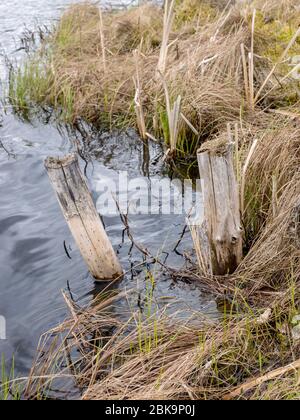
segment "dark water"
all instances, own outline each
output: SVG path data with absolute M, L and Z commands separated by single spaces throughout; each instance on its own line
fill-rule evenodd
M 71 134 L 66 128 L 58 127 L 54 124 L 44 124 L 40 121 L 25 123 L 16 118 L 9 109 L 0 109 L 0 140 L 4 148 L 0 146 L 0 314 L 7 320 L 7 341 L 0 340 L 0 353 L 4 354 L 8 365 L 14 356 L 17 375 L 27 375 L 40 335 L 64 319 L 67 315 L 61 292 L 68 284 L 75 298 L 83 304 L 90 302 L 100 289 L 91 278 L 74 244 L 48 180 L 43 164 L 46 156 L 66 153 L 72 150 Z M 154 175 L 162 176 L 159 161 L 161 150 L 156 146 L 151 146 L 148 152 L 134 133 L 130 132 L 119 136 L 94 136 L 93 149 L 97 158 L 88 169 L 88 178 L 96 200 L 98 195 L 94 187 L 97 180 L 107 177 L 116 180 L 119 170 L 128 170 L 131 177 Z M 0 44 L 11 59 L 20 59 L 20 53 L 16 51 L 24 27 L 33 28 L 36 21 L 45 25 L 57 18 L 71 0 L 2 0 L 0 4 Z M 154 255 L 169 252 L 168 265 L 181 267 L 185 260 L 172 251 L 185 225 L 184 216 L 131 216 L 130 223 L 136 240 L 148 248 Z M 198 286 L 175 282 L 160 273 L 158 268 L 151 267 L 158 280 L 155 294 L 158 300 L 161 296 L 181 300 L 183 308 L 188 307 L 208 313 L 215 309 L 215 303 L 202 293 Z M 118 216 L 105 217 L 106 228 L 126 270 L 143 260 L 137 251 L 130 252 L 130 244 L 127 239 L 123 244 L 122 235 L 123 226 Z M 145 284 L 145 268 L 126 277 L 119 287 L 144 289 Z M 6 87 L 7 75 L 4 59 L 0 63 L 0 72 L 3 97 Z M 191 249 L 191 238 L 187 234 L 179 250 Z M 71 249 L 72 260 L 68 259 L 64 250 L 64 240 Z

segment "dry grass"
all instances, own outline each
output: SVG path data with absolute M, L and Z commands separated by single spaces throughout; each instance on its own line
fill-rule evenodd
M 110 297 L 82 312 L 68 300 L 72 315 L 71 319 L 50 332 L 42 339 L 38 357 L 27 385 L 26 397 L 39 399 L 51 397 L 53 388 L 57 391 L 59 383 L 64 379 L 72 378 L 76 385 L 81 390 L 83 399 L 216 399 L 231 398 L 263 398 L 271 395 L 272 383 L 282 377 L 286 378 L 287 386 L 276 390 L 278 394 L 284 393 L 291 398 L 298 396 L 296 368 L 285 369 L 286 365 L 299 358 L 299 342 L 294 342 L 291 338 L 289 308 L 292 314 L 295 308 L 274 301 L 271 309 L 263 310 L 255 310 L 249 306 L 244 306 L 243 311 L 237 314 L 234 309 L 234 302 L 221 323 L 204 318 L 200 313 L 191 314 L 191 319 L 184 321 L 180 320 L 180 312 L 168 317 L 165 312 L 158 313 L 155 309 L 142 319 L 141 312 L 132 313 L 127 322 L 120 322 L 112 315 L 122 296 Z M 270 375 L 269 379 L 257 380 L 267 373 Z M 258 382 L 259 386 L 252 386 L 250 380 Z M 243 383 L 247 384 L 246 388 L 237 390 Z M 283 367 L 282 371 L 271 373 L 279 367 Z M 266 382 L 270 388 L 265 388 Z
M 257 146 L 250 160 L 246 177 L 245 223 L 249 224 L 249 231 L 255 230 L 248 254 L 235 274 L 229 277 L 204 277 L 202 272 L 190 276 L 205 284 L 224 301 L 224 311 L 220 315 L 220 320 L 215 321 L 199 313 L 191 312 L 189 319 L 183 318 L 179 312 L 169 315 L 167 310 L 158 310 L 150 295 L 146 296 L 147 310 L 128 311 L 126 323 L 112 314 L 119 312 L 120 300 L 124 299 L 132 302 L 136 297 L 134 291 L 113 296 L 103 295 L 87 309 L 82 310 L 66 297 L 72 317 L 42 338 L 37 360 L 27 385 L 27 397 L 40 399 L 51 396 L 51 388 L 57 388 L 57 380 L 72 378 L 81 391 L 83 399 L 269 399 L 299 399 L 300 392 L 299 381 L 300 340 L 293 336 L 293 317 L 299 314 L 300 302 L 299 290 L 300 280 L 300 235 L 299 200 L 300 126 L 288 117 L 267 115 L 260 119 L 256 114 L 254 123 L 239 127 L 241 161 L 247 158 L 252 138 L 258 138 Z M 272 193 L 274 174 L 276 174 L 276 194 Z
M 21 71 L 11 79 L 10 98 L 16 109 L 29 109 L 31 102 L 46 103 L 63 110 L 63 119 L 73 122 L 79 117 L 110 129 L 136 125 L 141 132 L 140 113 L 135 110 L 136 89 L 135 76 L 137 66 L 139 70 L 139 104 L 145 116 L 143 137 L 147 131 L 156 138 L 163 137 L 168 146 L 173 142 L 168 104 L 166 100 L 164 82 L 167 87 L 171 104 L 181 97 L 181 109 L 189 124 L 182 118 L 178 122 L 176 146 L 180 151 L 194 155 L 198 146 L 240 115 L 252 111 L 256 105 L 260 107 L 277 107 L 278 103 L 290 104 L 295 102 L 295 85 L 292 80 L 286 60 L 289 52 L 295 52 L 297 22 L 294 16 L 288 15 L 277 37 L 278 24 L 273 15 L 275 11 L 266 7 L 263 2 L 255 2 L 248 6 L 225 6 L 219 9 L 210 1 L 183 0 L 166 2 L 164 14 L 158 7 L 148 4 L 124 12 L 100 13 L 98 7 L 88 4 L 71 7 L 62 17 L 59 24 L 44 46 L 29 61 L 26 71 Z M 270 56 L 270 39 L 272 35 L 273 56 Z M 286 8 L 286 1 L 281 0 L 280 7 Z
M 191 313 L 190 319 L 182 321 L 180 313 L 168 316 L 166 311 L 158 311 L 148 295 L 149 309 L 146 313 L 130 311 L 125 322 L 112 315 L 120 299 L 129 299 L 128 295 L 102 296 L 87 309 L 79 308 L 66 297 L 72 317 L 43 337 L 27 388 L 26 397 L 41 398 L 51 395 L 51 391 L 62 379 L 75 381 L 85 399 L 231 399 L 299 399 L 299 371 L 300 344 L 293 334 L 292 318 L 300 312 L 299 290 L 300 282 L 300 139 L 299 82 L 291 76 L 290 59 L 299 49 L 298 27 L 300 10 L 297 0 L 256 0 L 219 8 L 211 1 L 184 0 L 175 3 L 174 16 L 169 18 L 168 28 L 163 28 L 163 13 L 151 4 L 120 13 L 99 15 L 99 9 L 90 5 L 72 7 L 65 15 L 40 54 L 47 78 L 40 78 L 39 72 L 28 71 L 26 81 L 21 72 L 12 82 L 11 95 L 19 106 L 28 103 L 28 97 L 63 108 L 68 119 L 73 121 L 79 116 L 111 128 L 136 124 L 144 138 L 148 134 L 161 138 L 180 156 L 194 157 L 201 142 L 230 135 L 235 141 L 236 169 L 242 193 L 245 259 L 232 276 L 215 277 L 201 271 L 201 258 L 198 269 L 185 275 L 203 284 L 225 302 L 221 322 L 209 320 L 200 313 Z M 39 81 L 40 89 L 33 89 L 35 79 Z
M 30 59 L 31 78 L 21 72 L 18 77 L 12 77 L 10 96 L 16 109 L 29 108 L 32 102 L 45 103 L 63 109 L 63 118 L 71 122 L 80 117 L 107 128 L 121 128 L 135 125 L 140 129 L 139 122 L 140 114 L 135 112 L 136 85 L 134 79 L 138 58 L 139 80 L 139 102 L 145 116 L 145 130 L 156 138 L 164 138 L 169 147 L 172 139 L 162 74 L 169 93 L 170 102 L 174 103 L 178 97 L 182 97 L 181 110 L 190 125 L 182 117 L 178 123 L 177 150 L 193 156 L 199 145 L 225 127 L 227 123 L 252 110 L 255 95 L 258 107 L 273 106 L 280 100 L 290 104 L 295 98 L 291 77 L 285 79 L 287 66 L 282 64 L 287 55 L 282 55 L 297 28 L 294 18 L 287 22 L 289 29 L 281 30 L 279 39 L 274 38 L 272 47 L 275 52 L 273 57 L 269 56 L 270 33 L 277 28 L 266 19 L 274 19 L 271 11 L 266 15 L 264 3 L 254 2 L 257 8 L 256 19 L 253 20 L 253 7 L 225 6 L 219 9 L 210 1 L 184 0 L 166 3 L 165 15 L 158 7 L 148 4 L 122 12 L 100 13 L 98 7 L 88 4 L 71 7 L 64 15 L 45 45 Z M 243 46 L 245 60 L 243 65 L 241 46 Z M 294 41 L 288 51 L 296 45 Z M 248 63 L 249 52 L 252 58 Z

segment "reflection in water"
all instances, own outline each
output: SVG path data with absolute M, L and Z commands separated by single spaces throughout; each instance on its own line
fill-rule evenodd
M 143 159 L 142 172 L 143 176 L 148 177 L 149 177 L 150 156 L 149 146 L 149 142 L 148 141 L 144 141 L 143 144 Z
M 74 244 L 70 233 L 62 215 L 43 166 L 44 159 L 49 155 L 55 156 L 69 152 L 74 148 L 76 135 L 65 128 L 34 121 L 29 124 L 16 119 L 9 111 L 0 111 L 3 120 L 0 126 L 0 285 L 0 314 L 7 318 L 7 341 L 0 341 L 0 353 L 4 352 L 8 361 L 15 355 L 16 374 L 27 375 L 40 335 L 66 317 L 65 303 L 61 294 L 61 289 L 70 289 L 74 301 L 87 305 L 106 285 L 95 285 Z M 95 183 L 104 178 L 117 179 L 119 170 L 128 171 L 130 177 L 162 176 L 161 151 L 159 145 L 141 142 L 134 132 L 129 131 L 120 135 L 90 133 L 88 138 L 89 150 L 94 158 L 87 168 L 87 175 L 96 200 Z M 72 0 L 13 0 L 0 2 L 0 42 L 11 59 L 18 59 L 14 39 L 20 37 L 24 22 L 31 29 L 36 19 L 46 25 L 56 18 Z M 168 265 L 181 266 L 184 260 L 172 251 L 185 225 L 183 216 L 138 216 L 130 216 L 129 224 L 136 241 L 144 246 L 154 255 L 168 256 Z M 132 245 L 125 232 L 119 216 L 104 217 L 107 231 L 125 269 L 128 273 L 121 282 L 112 286 L 131 289 L 138 291 L 144 289 L 147 275 L 145 266 L 141 266 L 142 256 Z M 183 309 L 190 307 L 207 312 L 215 309 L 214 303 L 204 296 L 196 285 L 175 283 L 156 266 L 149 265 L 148 269 L 153 270 L 156 281 L 155 295 L 158 301 L 161 296 L 175 297 L 181 301 Z M 4 61 L 0 61 L 0 73 L 4 88 L 7 81 Z M 181 250 L 191 248 L 190 236 L 186 234 L 180 246 Z M 125 309 L 120 303 L 120 313 Z M 66 255 L 65 246 L 71 258 Z

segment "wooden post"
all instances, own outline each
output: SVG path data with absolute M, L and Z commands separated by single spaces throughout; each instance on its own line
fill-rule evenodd
M 71 154 L 61 158 L 54 158 L 50 157 L 46 159 L 45 166 L 51 182 L 56 194 L 63 213 L 74 238 L 91 273 L 96 280 L 109 280 L 114 279 L 122 275 L 122 269 L 108 237 L 98 215 L 85 179 L 82 174 L 80 169 L 77 154 Z
M 239 192 L 234 170 L 233 159 L 233 144 L 229 144 L 227 140 L 217 140 L 205 143 L 198 151 L 198 163 L 201 177 L 203 184 L 204 210 L 204 215 L 211 256 L 212 273 L 216 275 L 224 275 L 233 273 L 242 260 L 242 232 L 240 215 Z

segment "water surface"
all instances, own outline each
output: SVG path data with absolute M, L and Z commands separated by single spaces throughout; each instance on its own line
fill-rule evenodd
M 39 120 L 27 123 L 21 121 L 9 110 L 2 107 L 0 111 L 0 140 L 4 148 L 0 146 L 0 314 L 7 319 L 7 340 L 0 342 L 0 353 L 4 354 L 8 364 L 15 357 L 16 374 L 26 375 L 31 365 L 40 335 L 67 317 L 61 290 L 70 288 L 74 297 L 84 304 L 89 302 L 98 292 L 99 288 L 90 277 L 68 230 L 42 164 L 47 156 L 63 154 L 72 150 L 71 132 L 63 127 L 58 127 L 54 124 L 44 124 Z M 132 177 L 162 176 L 160 161 L 161 149 L 153 144 L 147 151 L 133 131 L 124 134 L 112 136 L 96 134 L 93 141 L 93 148 L 95 159 L 88 169 L 88 176 L 93 195 L 97 200 L 96 183 L 103 178 L 117 179 L 119 170 L 127 170 Z M 2 0 L 0 4 L 0 45 L 11 60 L 22 60 L 22 53 L 18 50 L 20 37 L 25 26 L 32 30 L 36 24 L 48 25 L 54 22 L 67 6 L 71 4 L 72 0 Z M 136 240 L 157 255 L 165 256 L 169 253 L 168 264 L 179 267 L 184 263 L 184 259 L 172 251 L 182 231 L 185 221 L 183 216 L 133 216 L 129 219 Z M 183 308 L 189 307 L 206 312 L 212 311 L 216 305 L 196 286 L 179 282 L 175 283 L 167 276 L 157 272 L 156 296 L 174 297 L 181 300 Z M 122 236 L 123 226 L 118 216 L 105 217 L 105 226 L 126 271 L 143 260 L 138 252 L 131 249 L 130 242 Z M 145 267 L 127 275 L 119 288 L 145 288 Z M 0 74 L 2 85 L 2 100 L 6 88 L 7 76 L 5 60 L 0 59 Z M 191 249 L 191 239 L 187 234 L 179 250 Z M 64 244 L 70 249 L 71 261 L 64 250 Z M 110 1 L 119 5 L 121 0 Z

